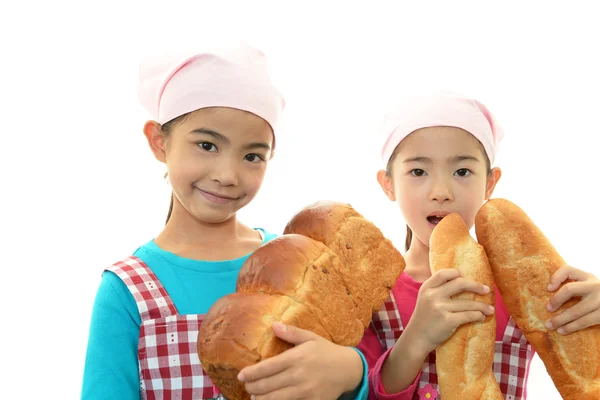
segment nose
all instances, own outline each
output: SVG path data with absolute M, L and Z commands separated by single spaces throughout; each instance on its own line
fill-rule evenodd
M 429 200 L 441 203 L 452 202 L 454 198 L 450 180 L 442 177 L 437 179 L 433 181 L 429 196 Z
M 211 179 L 217 182 L 223 186 L 236 186 L 238 183 L 238 168 L 239 164 L 233 158 L 229 157 L 220 157 L 213 166 L 211 172 Z

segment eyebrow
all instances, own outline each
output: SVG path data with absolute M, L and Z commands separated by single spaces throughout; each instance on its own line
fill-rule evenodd
M 460 155 L 449 158 L 449 163 L 454 164 L 464 161 L 470 161 L 481 162 L 478 158 L 468 155 Z M 403 163 L 419 162 L 431 164 L 432 160 L 427 157 L 418 156 L 416 157 L 411 157 L 403 160 Z
M 198 128 L 200 129 L 195 129 L 189 132 L 191 134 L 202 134 L 210 136 L 217 140 L 224 142 L 228 144 L 231 143 L 230 139 L 220 133 L 213 130 L 208 129 L 204 128 Z M 255 142 L 244 145 L 244 149 L 264 149 L 268 151 L 271 150 L 271 146 L 269 144 L 262 142 Z

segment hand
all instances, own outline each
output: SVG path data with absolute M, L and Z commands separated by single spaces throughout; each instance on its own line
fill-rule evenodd
M 452 299 L 451 297 L 462 292 L 467 291 L 482 295 L 490 293 L 489 287 L 469 279 L 460 277 L 460 272 L 456 269 L 449 268 L 440 270 L 422 284 L 420 290 L 414 312 L 407 327 L 413 332 L 418 332 L 414 338 L 420 337 L 422 349 L 426 354 L 434 350 L 451 336 L 459 326 L 467 323 L 485 320 L 486 316 L 494 314 L 494 308 L 480 301 L 461 299 Z
M 567 308 L 559 314 L 547 321 L 545 326 L 549 329 L 557 329 L 558 333 L 563 334 L 567 334 L 575 332 L 591 326 L 600 324 L 600 280 L 591 274 L 569 266 L 565 266 L 556 271 L 552 277 L 548 289 L 551 292 L 557 292 L 551 297 L 547 307 L 548 311 L 553 312 L 559 309 L 569 300 L 576 297 L 582 298 L 578 303 Z M 570 281 L 561 287 L 561 284 L 568 280 Z
M 358 353 L 351 348 L 337 345 L 311 332 L 294 327 L 280 324 L 274 324 L 273 329 L 276 336 L 285 341 L 294 345 L 294 347 L 278 355 L 243 369 L 238 376 L 238 380 L 245 383 L 246 390 L 255 400 L 290 399 L 318 399 L 331 400 L 336 399 L 344 393 L 352 391 L 360 384 L 363 374 L 363 365 L 362 360 Z

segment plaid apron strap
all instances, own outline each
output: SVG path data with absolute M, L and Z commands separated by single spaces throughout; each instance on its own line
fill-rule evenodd
M 386 350 L 394 346 L 404 328 L 400 316 L 393 294 L 390 291 L 390 296 L 386 299 L 381 308 L 378 312 L 373 313 L 372 318 L 372 324 L 385 351 Z
M 173 302 L 156 276 L 147 265 L 135 256 L 131 256 L 114 264 L 105 270 L 113 272 L 123 281 L 135 299 L 140 315 L 142 322 L 148 320 L 161 318 L 176 315 L 177 311 Z
M 504 333 L 503 340 L 503 344 L 510 344 L 517 343 L 522 346 L 528 345 L 527 339 L 523 333 L 518 327 L 511 316 L 508 321 L 506 329 Z
M 528 343 L 523 333 L 518 327 L 513 319 L 509 318 L 502 342 L 496 342 L 494 361 L 493 367 L 495 376 L 502 392 L 506 395 L 506 399 L 511 400 L 519 400 L 523 398 L 525 390 L 526 379 L 534 353 L 532 346 Z

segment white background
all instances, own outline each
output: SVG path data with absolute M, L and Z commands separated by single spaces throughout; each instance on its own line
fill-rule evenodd
M 75 398 L 79 396 L 91 308 L 103 267 L 129 254 L 161 230 L 168 205 L 169 188 L 163 179 L 164 167 L 154 160 L 141 131 L 147 116 L 136 98 L 138 60 L 143 54 L 165 46 L 180 47 L 226 36 L 243 38 L 263 49 L 270 58 L 275 77 L 288 101 L 276 155 L 258 198 L 240 214 L 244 222 L 280 233 L 288 219 L 303 206 L 323 198 L 348 202 L 372 221 L 401 248 L 404 240 L 404 224 L 397 208 L 385 198 L 374 178 L 379 165 L 377 128 L 384 108 L 400 93 L 416 89 L 448 89 L 475 96 L 488 105 L 507 130 L 497 164 L 505 171 L 495 196 L 509 198 L 527 211 L 571 265 L 600 275 L 600 264 L 596 254 L 598 211 L 597 143 L 600 81 L 597 50 L 600 31 L 594 12 L 569 1 L 568 9 L 534 2 L 448 2 L 406 6 L 391 2 L 293 2 L 214 2 L 134 2 L 22 3 L 2 6 L 0 79 L 2 191 L 1 195 L 2 297 L 1 361 L 9 375 L 3 374 L 2 394 L 17 393 L 19 398 Z M 529 380 L 530 399 L 560 399 L 537 356 Z

